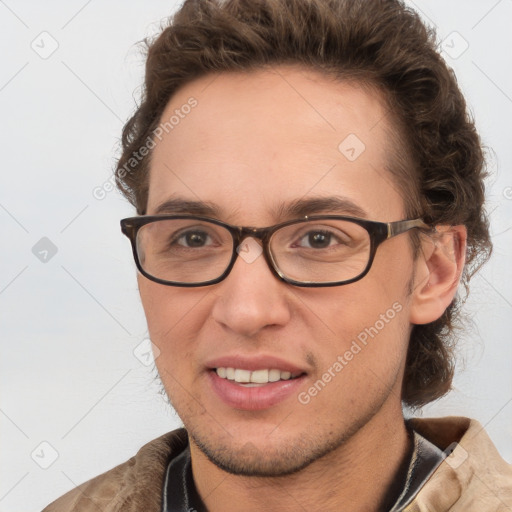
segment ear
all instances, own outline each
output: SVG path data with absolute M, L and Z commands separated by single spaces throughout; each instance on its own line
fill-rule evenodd
M 465 226 L 436 226 L 436 232 L 422 241 L 421 251 L 415 262 L 415 274 L 410 313 L 410 323 L 415 324 L 426 324 L 434 321 L 441 317 L 452 301 L 456 293 L 465 263 L 467 232 Z

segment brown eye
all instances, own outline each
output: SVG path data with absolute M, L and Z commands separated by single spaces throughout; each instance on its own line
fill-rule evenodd
M 191 248 L 204 247 L 208 242 L 210 238 L 206 232 L 197 230 L 195 231 L 189 231 L 180 235 L 176 240 L 179 245 L 184 245 Z
M 326 232 L 322 232 L 316 231 L 318 232 L 312 232 L 307 235 L 308 246 L 312 248 L 324 248 L 329 246 L 331 242 L 332 237 L 331 233 Z

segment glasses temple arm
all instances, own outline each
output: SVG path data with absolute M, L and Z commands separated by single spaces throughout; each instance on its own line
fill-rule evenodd
M 387 234 L 387 238 L 390 238 L 412 229 L 417 228 L 428 231 L 433 232 L 435 231 L 435 226 L 431 226 L 427 224 L 421 219 L 414 219 L 412 220 L 408 220 L 392 222 L 387 223 L 388 232 Z

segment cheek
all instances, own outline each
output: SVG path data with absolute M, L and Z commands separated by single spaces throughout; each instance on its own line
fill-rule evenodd
M 315 377 L 324 381 L 334 374 L 332 390 L 337 389 L 331 396 L 337 401 L 340 395 L 354 399 L 369 395 L 360 391 L 392 386 L 404 364 L 407 350 L 409 336 L 407 278 L 406 267 L 401 275 L 389 268 L 384 272 L 372 272 L 359 282 L 337 288 L 303 292 L 300 298 L 305 307 L 303 322 L 311 328 L 310 333 L 313 337 L 318 371 Z
M 334 361 L 340 361 L 344 367 L 365 368 L 379 374 L 384 374 L 400 365 L 405 354 L 408 340 L 407 331 L 408 326 L 406 308 L 403 303 L 403 297 L 393 301 L 390 297 L 383 297 L 381 301 L 376 301 L 372 304 L 363 302 L 352 303 L 331 312 L 331 317 L 328 321 L 334 334 L 331 336 L 330 350 L 326 350 L 327 347 L 318 347 L 319 353 L 328 354 L 329 360 L 322 358 L 325 365 Z
M 150 338 L 160 351 L 157 363 L 159 370 L 161 365 L 176 367 L 190 360 L 190 354 L 194 349 L 198 332 L 204 324 L 205 320 L 204 300 L 210 291 L 195 289 L 174 288 L 158 284 L 139 276 L 139 290 L 147 322 Z
M 316 339 L 315 353 L 318 359 L 315 372 L 308 386 L 298 397 L 299 403 L 306 406 L 304 411 L 331 426 L 351 423 L 374 412 L 386 401 L 388 396 L 400 396 L 400 380 L 404 366 L 408 339 L 407 332 L 408 326 L 406 310 L 399 301 L 391 302 L 387 298 L 372 305 L 364 302 L 359 302 L 357 293 L 344 300 L 338 298 L 338 304 L 341 308 L 334 307 L 323 309 L 323 323 L 328 324 L 330 335 Z

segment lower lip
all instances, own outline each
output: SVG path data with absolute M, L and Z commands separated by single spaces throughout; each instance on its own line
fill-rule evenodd
M 292 379 L 279 381 L 266 384 L 262 386 L 254 387 L 246 387 L 224 378 L 219 377 L 215 371 L 209 371 L 209 378 L 213 389 L 223 402 L 229 406 L 237 409 L 248 410 L 261 410 L 269 408 L 283 401 L 292 395 L 298 393 L 298 388 L 304 383 L 305 375 Z

